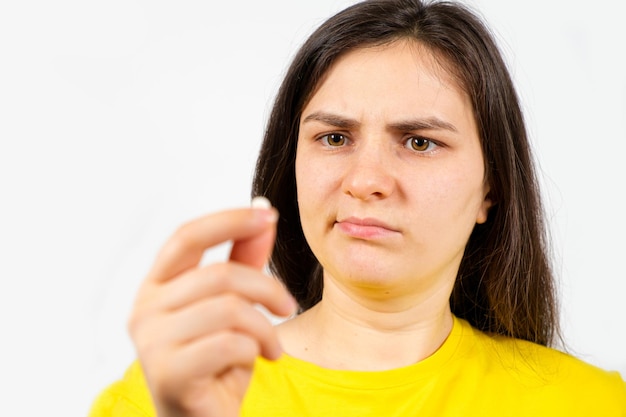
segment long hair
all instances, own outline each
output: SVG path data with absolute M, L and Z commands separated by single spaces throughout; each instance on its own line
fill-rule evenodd
M 252 194 L 268 196 L 280 213 L 276 241 L 270 264 L 271 271 L 283 281 L 304 312 L 321 300 L 323 287 L 322 269 L 306 242 L 301 226 L 296 195 L 295 158 L 301 112 L 328 70 L 339 57 L 354 49 L 391 43 L 400 39 L 411 39 L 431 49 L 470 98 L 485 160 L 486 179 L 490 186 L 489 197 L 494 203 L 484 224 L 476 225 L 467 244 L 450 300 L 452 312 L 482 331 L 523 339 L 545 345 L 551 345 L 558 335 L 558 315 L 553 275 L 548 257 L 548 247 L 538 184 L 519 100 L 504 61 L 489 31 L 478 17 L 465 6 L 445 1 L 428 3 L 417 0 L 370 0 L 353 5 L 327 20 L 308 38 L 294 58 L 279 90 L 268 122 L 255 173 Z

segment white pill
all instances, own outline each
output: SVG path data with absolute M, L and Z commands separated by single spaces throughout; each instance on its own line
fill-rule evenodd
M 266 197 L 261 196 L 257 196 L 252 199 L 251 203 L 251 207 L 253 208 L 264 209 L 270 209 L 272 206 L 270 202 Z

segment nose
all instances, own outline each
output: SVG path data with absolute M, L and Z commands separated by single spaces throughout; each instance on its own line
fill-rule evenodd
M 364 200 L 382 199 L 390 196 L 393 192 L 395 184 L 393 161 L 384 145 L 361 143 L 358 148 L 350 156 L 346 165 L 346 169 L 342 184 L 343 192 L 357 199 Z

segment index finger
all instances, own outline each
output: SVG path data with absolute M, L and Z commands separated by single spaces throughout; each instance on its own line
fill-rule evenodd
M 148 280 L 163 282 L 198 264 L 207 249 L 230 240 L 236 241 L 249 239 L 261 234 L 274 227 L 278 216 L 275 209 L 255 208 L 241 208 L 214 213 L 191 221 L 180 227 L 168 240 L 160 251 L 148 276 Z

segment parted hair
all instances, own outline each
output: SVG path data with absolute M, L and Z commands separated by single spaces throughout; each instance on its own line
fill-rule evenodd
M 419 0 L 368 0 L 351 6 L 333 16 L 314 31 L 295 56 L 278 91 L 267 125 L 254 176 L 252 194 L 267 196 L 280 213 L 276 240 L 269 268 L 283 282 L 299 303 L 302 312 L 321 301 L 323 287 L 322 268 L 306 242 L 301 226 L 296 192 L 295 161 L 301 112 L 329 69 L 341 56 L 354 49 L 388 44 L 401 39 L 411 39 L 433 52 L 470 98 L 484 156 L 486 177 L 490 187 L 489 197 L 493 203 L 485 223 L 476 225 L 467 243 L 450 300 L 452 313 L 470 322 L 474 327 L 486 332 L 523 339 L 544 345 L 552 345 L 559 338 L 558 313 L 554 279 L 549 258 L 549 248 L 538 182 L 519 100 L 507 67 L 491 33 L 476 13 L 461 4 L 445 1 L 424 2 Z

